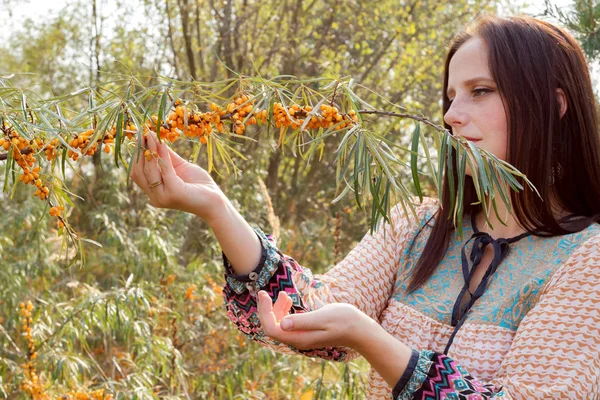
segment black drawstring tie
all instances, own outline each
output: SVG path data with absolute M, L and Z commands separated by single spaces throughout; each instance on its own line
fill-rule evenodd
M 453 341 L 454 337 L 466 319 L 467 313 L 472 306 L 484 293 L 491 277 L 508 254 L 510 245 L 525 237 L 530 236 L 532 232 L 527 232 L 512 238 L 504 239 L 506 238 L 495 239 L 485 232 L 480 232 L 477 228 L 475 219 L 476 213 L 471 213 L 471 219 L 472 227 L 474 232 L 470 238 L 463 246 L 461 252 L 461 258 L 463 278 L 465 283 L 454 305 L 452 315 L 451 323 L 455 328 L 444 351 L 446 355 Z M 477 267 L 481 261 L 486 247 L 491 244 L 494 256 L 480 283 L 473 294 L 469 289 L 471 279 Z M 466 248 L 473 239 L 473 246 L 469 258 L 472 263 L 470 271 L 466 253 Z M 470 297 L 469 301 L 465 303 L 463 298 L 468 294 Z

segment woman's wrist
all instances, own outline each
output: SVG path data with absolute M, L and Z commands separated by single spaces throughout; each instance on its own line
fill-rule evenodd
M 257 266 L 261 258 L 262 252 L 262 246 L 258 237 L 252 228 L 239 213 L 226 197 L 222 196 L 216 203 L 213 213 L 209 217 L 204 218 L 211 228 L 224 253 L 236 275 L 246 275 L 253 271 Z
M 197 216 L 206 221 L 213 231 L 221 229 L 222 226 L 226 226 L 231 223 L 232 215 L 232 211 L 236 211 L 230 201 L 223 193 L 214 196 L 214 197 L 210 202 L 211 205 L 209 210 L 195 210 L 193 213 Z
M 388 332 L 377 322 L 365 314 L 358 321 L 352 341 L 352 348 L 360 353 L 391 387 L 394 387 L 398 380 L 403 374 L 407 367 L 413 350 L 394 337 Z

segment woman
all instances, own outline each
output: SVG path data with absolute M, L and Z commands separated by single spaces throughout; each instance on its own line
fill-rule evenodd
M 597 399 L 600 393 L 600 224 L 600 141 L 589 74 L 581 49 L 569 34 L 547 23 L 526 17 L 505 19 L 486 16 L 452 41 L 445 65 L 443 104 L 445 126 L 456 136 L 462 136 L 522 170 L 539 191 L 541 197 L 529 190 L 511 194 L 511 208 L 498 212 L 507 218 L 502 223 L 491 212 L 489 225 L 476 198 L 472 182 L 467 176 L 465 199 L 464 239 L 460 237 L 448 217 L 449 196 L 441 200 L 427 199 L 417 208 L 416 217 L 403 215 L 399 206 L 392 209 L 393 224 L 380 227 L 373 235 L 367 234 L 345 259 L 323 275 L 315 275 L 278 250 L 271 238 L 246 223 L 204 170 L 183 160 L 153 137 L 148 140 L 148 148 L 157 150 L 164 162 L 164 171 L 141 157 L 132 170 L 132 178 L 147 193 L 153 205 L 193 212 L 209 223 L 223 249 L 227 282 L 224 291 L 229 316 L 246 335 L 279 351 L 345 361 L 362 354 L 373 367 L 368 390 L 368 398 L 426 399 L 545 398 Z

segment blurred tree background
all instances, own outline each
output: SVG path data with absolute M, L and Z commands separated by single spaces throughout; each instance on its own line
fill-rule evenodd
M 1 194 L 0 251 L 2 262 L 0 296 L 0 398 L 171 398 L 206 399 L 219 398 L 320 399 L 363 398 L 368 366 L 363 360 L 346 364 L 278 355 L 249 341 L 229 323 L 222 306 L 221 289 L 224 282 L 220 249 L 207 224 L 192 215 L 152 208 L 124 171 L 99 154 L 70 168 L 67 184 L 78 197 L 69 219 L 77 231 L 103 246 L 86 245 L 86 264 L 67 266 L 55 226 L 45 217 L 47 206 L 33 197 L 29 187 Z M 70 93 L 88 85 L 93 86 L 121 73 L 142 76 L 164 75 L 176 79 L 210 82 L 240 74 L 255 76 L 293 75 L 301 78 L 350 76 L 373 92 L 368 101 L 379 110 L 398 104 L 441 124 L 441 73 L 447 42 L 468 22 L 482 12 L 514 12 L 520 6 L 496 0 L 407 1 L 235 0 L 94 0 L 67 1 L 56 17 L 17 21 L 18 28 L 1 42 L 0 76 L 15 74 L 11 81 L 48 97 Z M 341 259 L 368 230 L 367 216 L 348 200 L 331 205 L 336 195 L 334 155 L 336 143 L 326 141 L 323 160 L 311 163 L 277 148 L 277 133 L 247 132 L 258 141 L 242 143 L 245 160 L 236 160 L 242 173 L 236 178 L 223 172 L 214 178 L 248 221 L 266 231 L 278 228 L 272 224 L 275 216 L 280 224 L 279 248 L 318 274 L 325 271 Z M 581 38 L 591 59 L 598 54 L 597 6 L 583 7 L 590 2 L 579 2 L 573 14 L 560 13 L 563 23 L 573 29 L 582 25 Z M 411 136 L 397 120 L 382 125 L 396 144 L 408 145 Z M 1 0 L 0 9 L 8 19 L 22 2 Z M 30 342 L 37 352 L 32 360 L 27 351 Z M 188 157 L 191 151 L 180 144 L 177 150 Z M 31 321 L 27 320 L 27 301 L 31 301 Z M 0 163 L 0 177 L 4 177 L 5 163 Z M 197 162 L 205 168 L 203 154 Z

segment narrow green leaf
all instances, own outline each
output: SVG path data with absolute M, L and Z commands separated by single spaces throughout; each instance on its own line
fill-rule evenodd
M 491 186 L 486 173 L 485 163 L 478 148 L 471 142 L 467 142 L 470 149 L 477 163 L 477 169 L 471 172 L 477 175 L 477 179 L 480 183 L 484 193 L 488 193 Z
M 439 150 L 438 169 L 438 192 L 440 200 L 443 198 L 443 180 L 447 154 L 447 143 L 445 135 L 441 141 L 440 152 Z
M 28 118 L 27 113 L 27 102 L 25 93 L 22 93 L 22 104 L 23 120 L 26 121 L 27 121 Z M 33 124 L 33 121 L 32 122 Z
M 12 117 L 8 115 L 5 115 L 5 117 L 12 127 L 17 130 L 19 134 L 23 137 L 28 140 L 31 140 L 32 138 L 22 127 L 17 121 L 17 120 Z
M 340 194 L 330 203 L 333 204 L 334 204 L 341 200 L 347 193 L 351 188 L 351 186 L 347 184 L 345 184 L 344 188 Z
M 441 189 L 440 187 L 437 187 L 438 183 L 437 171 L 435 167 L 434 166 L 432 159 L 430 155 L 429 147 L 426 141 L 424 140 L 423 139 L 423 144 L 422 146 L 424 150 L 428 167 L 430 170 L 432 178 L 438 192 L 439 193 Z
M 344 164 L 339 173 L 336 180 L 338 184 L 339 184 L 345 175 L 348 167 L 353 156 L 355 157 L 355 153 L 357 146 L 356 140 L 355 142 L 351 148 L 349 153 L 346 157 Z M 339 162 L 338 165 L 342 165 Z
M 510 210 L 511 204 L 509 200 L 508 193 L 505 192 L 505 188 L 499 181 L 498 177 L 497 177 L 499 173 L 496 168 L 497 167 L 492 167 L 493 169 L 491 173 L 492 178 L 494 182 L 494 193 L 498 193 L 508 210 L 509 208 Z
M 212 139 L 212 135 L 208 137 L 207 144 L 207 148 L 208 168 L 208 173 L 210 173 L 213 169 L 213 158 Z
M 461 235 L 462 235 L 462 218 L 463 210 L 464 188 L 464 184 L 466 172 L 466 168 L 467 152 L 459 146 L 457 149 L 457 160 L 459 160 L 458 173 L 458 182 L 457 205 L 457 226 Z
M 114 158 L 116 167 L 119 168 L 119 162 L 120 148 L 121 142 L 123 135 L 124 113 L 122 110 L 117 116 L 116 129 L 115 143 L 114 154 Z
M 356 137 L 356 145 L 357 149 L 354 161 L 353 179 L 354 183 L 353 190 L 354 190 L 355 198 L 356 203 L 359 209 L 362 210 L 362 205 L 360 199 L 360 190 L 359 179 L 361 155 L 364 149 L 364 143 L 363 145 L 364 140 L 362 140 L 362 134 L 358 134 Z
M 10 173 L 13 168 L 14 160 L 13 155 L 13 151 L 9 150 L 7 153 L 7 159 L 6 159 L 4 184 L 3 191 L 6 192 L 8 191 L 8 188 Z
M 446 162 L 448 178 L 449 188 L 450 205 L 449 216 L 453 216 L 455 209 L 455 198 L 456 194 L 455 192 L 454 171 L 454 167 L 452 153 L 453 151 L 452 138 L 449 134 L 446 139 L 447 145 L 447 153 Z
M 157 117 L 156 129 L 156 133 L 159 140 L 160 141 L 161 139 L 160 130 L 161 125 L 162 127 L 163 119 L 166 115 L 166 111 L 168 96 L 168 91 L 169 90 L 165 89 L 161 98 L 160 104 Z
M 66 182 L 66 163 L 67 155 L 68 151 L 66 147 L 63 147 L 62 153 L 61 164 L 61 170 L 64 182 L 65 180 Z
M 417 121 L 412 137 L 411 156 L 411 167 L 413 182 L 416 192 L 421 202 L 423 201 L 423 197 L 419 177 L 417 160 L 418 162 L 418 152 L 420 136 L 420 125 Z

